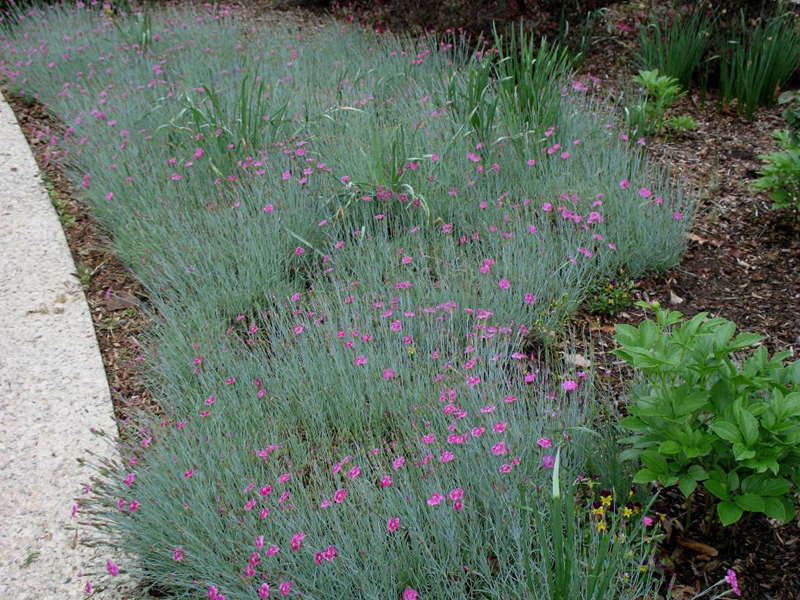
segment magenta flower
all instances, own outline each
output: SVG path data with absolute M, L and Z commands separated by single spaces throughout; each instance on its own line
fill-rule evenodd
M 504 290 L 508 290 L 510 287 L 510 283 L 508 280 L 503 278 L 504 279 L 500 279 L 499 284 L 498 284 L 500 288 Z
M 287 596 L 291 593 L 291 589 L 294 583 L 292 580 L 287 582 L 281 582 L 279 585 L 279 590 L 282 596 Z
M 381 479 L 380 483 L 382 488 L 386 488 L 391 486 L 393 482 L 392 483 L 392 479 L 390 475 L 386 475 Z
M 389 532 L 396 532 L 400 525 L 400 519 L 398 518 L 390 518 L 387 522 L 387 528 Z
M 537 444 L 538 446 L 544 449 L 552 447 L 552 442 L 550 439 L 545 437 L 542 437 L 537 440 Z
M 427 501 L 428 505 L 431 506 L 435 506 L 441 503 L 444 498 L 441 494 L 437 492 L 432 494 Z
M 576 382 L 572 380 L 567 380 L 562 383 L 562 388 L 567 391 L 571 391 L 575 390 L 578 386 L 577 382 Z
M 355 366 L 361 366 L 367 363 L 367 359 L 364 355 L 361 355 L 357 356 L 354 362 Z
M 301 547 L 302 543 L 305 538 L 305 534 L 302 532 L 298 532 L 292 536 L 291 541 L 291 547 L 292 551 L 297 551 Z
M 265 582 L 259 587 L 258 592 L 260 600 L 266 600 L 270 595 L 270 586 Z
M 741 596 L 741 592 L 738 583 L 736 572 L 732 569 L 728 569 L 725 577 L 725 581 L 730 585 L 732 590 L 736 596 Z
M 543 455 L 541 462 L 542 468 L 550 469 L 554 468 L 555 462 L 555 457 L 550 455 Z
M 408 586 L 403 593 L 402 600 L 418 600 L 418 592 Z
M 334 494 L 334 502 L 339 503 L 343 502 L 346 498 L 348 494 L 346 490 L 344 489 L 338 489 Z
M 119 569 L 118 565 L 111 560 L 107 560 L 107 568 L 108 572 L 110 575 L 115 577 L 119 575 Z
M 383 372 L 383 376 L 384 380 L 389 380 L 393 378 L 395 374 L 393 370 L 390 367 L 389 369 L 385 369 Z
M 174 562 L 181 562 L 183 558 L 183 551 L 182 546 L 176 546 L 173 550 L 173 555 L 172 557 Z
M 491 447 L 491 452 L 497 456 L 505 455 L 508 449 L 504 442 L 500 442 Z
M 623 189 L 628 189 L 630 184 L 628 180 L 623 180 L 621 181 L 620 182 L 620 187 Z

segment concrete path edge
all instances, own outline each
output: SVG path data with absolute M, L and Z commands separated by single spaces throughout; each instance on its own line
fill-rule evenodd
M 102 557 L 94 557 L 94 551 L 80 546 L 74 528 L 80 516 L 72 517 L 72 508 L 91 472 L 76 462 L 89 450 L 108 457 L 114 450 L 99 437 L 90 433 L 90 427 L 116 434 L 111 398 L 86 298 L 74 274 L 75 268 L 61 225 L 40 177 L 38 167 L 12 111 L 0 93 L 0 482 L 0 517 L 5 532 L 0 547 L 0 596 L 21 600 L 71 599 L 84 597 L 85 580 L 78 573 L 91 563 L 96 570 Z

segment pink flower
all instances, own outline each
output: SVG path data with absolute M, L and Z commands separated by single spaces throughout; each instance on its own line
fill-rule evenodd
M 218 600 L 219 596 L 218 590 L 214 585 L 208 587 L 207 598 L 210 600 Z
M 404 456 L 402 456 L 393 460 L 392 464 L 395 471 L 402 467 L 406 460 Z
M 512 466 L 509 464 L 504 464 L 499 467 L 499 472 L 504 473 L 504 474 L 509 472 L 512 470 Z
M 493 426 L 492 430 L 496 433 L 500 433 L 504 432 L 507 426 L 507 423 L 503 422 L 499 422 Z
M 652 194 L 652 192 L 648 189 L 643 187 L 638 190 L 638 191 L 640 195 L 644 198 L 649 198 Z
M 87 581 L 85 588 L 85 591 L 88 596 L 91 596 L 93 591 L 92 585 L 91 581 Z
M 464 490 L 460 488 L 454 488 L 448 493 L 448 497 L 452 500 L 460 500 L 464 495 Z
M 270 557 L 276 555 L 280 550 L 278 546 L 272 545 L 270 546 L 269 546 L 266 552 L 266 555 Z
M 259 599 L 261 600 L 265 600 L 269 598 L 270 592 L 270 586 L 265 582 L 259 587 L 258 591 Z
M 533 304 L 535 301 L 535 296 L 531 293 L 526 293 L 524 298 L 524 302 L 528 304 Z
M 395 374 L 393 370 L 390 367 L 389 369 L 385 369 L 383 372 L 383 376 L 384 380 L 389 380 L 393 378 Z
M 278 479 L 279 484 L 280 483 L 284 483 L 288 482 L 291 478 L 291 474 L 289 473 L 285 473 L 281 475 L 280 475 Z
M 506 454 L 508 449 L 504 442 L 500 442 L 491 447 L 491 452 L 497 456 L 500 456 Z
M 683 217 L 681 212 L 676 212 L 674 213 L 673 214 L 673 218 L 676 220 L 681 220 Z
M 653 525 L 654 521 L 651 517 L 647 516 L 644 516 L 642 520 L 645 526 L 649 527 Z
M 380 484 L 382 488 L 390 487 L 393 483 L 392 479 L 390 475 L 386 475 L 380 480 Z
M 504 290 L 508 290 L 510 287 L 510 282 L 506 279 L 500 279 L 499 283 L 499 287 Z
M 361 472 L 361 470 L 359 466 L 354 466 L 347 474 L 347 476 L 351 479 L 355 479 Z
M 119 575 L 119 568 L 117 564 L 110 560 L 108 560 L 107 563 L 107 568 L 108 572 L 110 575 L 115 577 Z
M 348 492 L 344 489 L 340 489 L 335 492 L 333 497 L 334 501 L 334 502 L 339 503 L 343 502 L 346 498 L 348 494 Z
M 444 498 L 441 494 L 437 492 L 432 494 L 427 501 L 428 505 L 431 506 L 435 506 L 441 503 Z
M 542 448 L 544 449 L 552 447 L 552 443 L 550 439 L 545 437 L 542 437 L 537 440 L 537 445 Z
M 367 363 L 367 359 L 364 355 L 361 355 L 357 356 L 354 362 L 355 366 L 361 366 Z
M 172 557 L 174 562 L 181 562 L 183 558 L 183 551 L 182 546 L 176 546 L 173 550 L 173 555 Z
M 279 585 L 279 589 L 280 593 L 284 596 L 288 596 L 291 592 L 291 588 L 292 588 L 294 582 L 292 581 L 288 581 L 290 582 L 281 582 Z
M 620 182 L 620 187 L 623 189 L 628 189 L 630 184 L 628 180 L 623 180 L 621 181 Z
M 304 253 L 305 252 L 303 248 L 301 247 L 296 247 L 295 252 L 296 255 L 298 256 L 302 256 Z
M 575 390 L 578 386 L 578 385 L 575 381 L 571 380 L 567 380 L 563 382 L 562 387 L 564 390 L 569 391 Z
M 302 532 L 298 532 L 292 536 L 291 541 L 291 547 L 292 551 L 297 551 L 301 547 L 302 543 L 305 538 L 305 534 Z
M 282 173 L 282 178 L 283 180 L 287 180 L 291 179 L 291 175 L 290 171 L 286 171 Z
M 402 600 L 418 600 L 418 592 L 408 586 L 403 593 Z
M 471 430 L 471 435 L 474 437 L 479 437 L 485 432 L 485 428 L 483 427 L 476 427 Z
M 738 583 L 736 572 L 732 569 L 728 569 L 725 577 L 725 581 L 730 585 L 732 590 L 736 596 L 741 596 L 741 592 Z
M 448 451 L 447 451 L 442 454 L 440 458 L 441 462 L 446 463 L 450 462 L 454 460 L 454 456 L 452 452 Z
M 184 473 L 184 477 L 187 479 L 192 477 L 195 471 L 193 470 L 195 469 L 190 469 Z
M 543 455 L 541 462 L 542 468 L 551 469 L 549 468 L 554 468 L 555 464 L 555 457 L 550 455 Z
M 396 532 L 400 525 L 400 519 L 398 518 L 390 518 L 387 522 L 387 528 L 389 532 Z
M 131 473 L 126 476 L 124 483 L 127 487 L 130 487 L 133 483 L 135 479 L 135 473 Z

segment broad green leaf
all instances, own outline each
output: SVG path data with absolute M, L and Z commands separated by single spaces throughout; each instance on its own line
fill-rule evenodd
M 733 503 L 726 501 L 718 503 L 717 512 L 724 527 L 732 524 L 739 520 L 743 514 L 743 510 Z
M 736 471 L 731 471 L 727 477 L 727 481 L 728 489 L 732 491 L 736 491 L 739 487 L 740 483 L 739 477 Z
M 687 472 L 689 476 L 693 478 L 696 481 L 702 481 L 708 478 L 707 472 L 699 465 L 693 465 L 689 467 Z
M 718 481 L 712 480 L 706 480 L 703 484 L 705 488 L 715 496 L 721 500 L 726 501 L 730 499 L 728 488 L 725 484 Z
M 668 440 L 663 442 L 659 448 L 659 452 L 665 454 L 677 454 L 682 452 L 682 446 L 677 442 L 673 440 Z
M 648 450 L 641 453 L 640 458 L 644 465 L 649 469 L 660 474 L 669 474 L 669 467 L 667 462 L 663 455 L 661 455 L 658 451 Z
M 725 440 L 732 443 L 743 443 L 743 438 L 739 430 L 734 424 L 724 421 L 720 421 L 711 425 L 711 429 L 720 437 Z
M 754 333 L 742 333 L 737 335 L 728 346 L 729 351 L 735 352 L 756 344 L 762 339 L 762 336 Z
M 787 516 L 784 504 L 779 498 L 769 497 L 764 499 L 764 513 L 771 518 L 778 520 L 782 522 L 787 522 L 792 519 L 793 513 Z
M 687 499 L 695 490 L 697 486 L 697 482 L 692 477 L 685 475 L 679 477 L 678 487 Z
M 641 451 L 637 449 L 633 448 L 629 448 L 622 452 L 619 457 L 619 460 L 624 461 L 634 460 L 638 460 Z
M 649 425 L 643 420 L 637 417 L 632 417 L 630 416 L 625 418 L 620 421 L 620 425 L 624 428 L 629 429 L 635 431 L 644 431 L 649 429 Z
M 758 423 L 756 419 L 747 409 L 738 407 L 734 409 L 734 413 L 739 429 L 743 436 L 745 445 L 749 448 L 758 440 Z
M 737 506 L 744 510 L 747 510 L 753 512 L 764 512 L 764 500 L 758 495 L 751 493 L 745 493 L 747 494 L 742 494 L 735 497 L 735 502 Z
M 659 474 L 650 470 L 646 469 L 642 469 L 637 472 L 633 479 L 633 483 L 637 483 L 641 484 L 655 482 L 658 478 Z

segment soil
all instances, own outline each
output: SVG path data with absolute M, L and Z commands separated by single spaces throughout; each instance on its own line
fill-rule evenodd
M 689 115 L 699 124 L 696 130 L 679 137 L 654 139 L 648 143 L 650 159 L 668 165 L 681 185 L 699 199 L 682 265 L 667 274 L 638 283 L 644 299 L 658 300 L 690 316 L 703 311 L 735 321 L 742 330 L 764 334 L 763 343 L 771 350 L 795 350 L 800 344 L 800 218 L 796 211 L 772 211 L 768 197 L 752 190 L 751 184 L 760 166 L 759 155 L 776 149 L 769 133 L 783 126 L 779 107 L 760 108 L 751 122 L 728 110 L 719 111 L 712 94 L 703 104 L 697 94 L 691 94 L 676 105 L 671 113 Z M 116 417 L 123 423 L 131 406 L 154 402 L 135 365 L 147 319 L 141 304 L 147 300 L 142 288 L 126 267 L 117 260 L 104 232 L 92 219 L 62 171 L 63 156 L 46 141 L 59 128 L 40 106 L 26 104 L 9 97 L 53 196 L 88 299 L 114 401 Z M 658 555 L 665 575 L 662 597 L 671 581 L 673 598 L 689 598 L 724 577 L 728 568 L 736 570 L 746 598 L 800 599 L 800 529 L 796 522 L 780 528 L 761 514 L 737 525 L 733 531 L 702 533 L 698 518 L 687 532 L 682 529 L 685 512 L 680 495 L 665 489 L 661 499 L 664 505 L 666 538 Z M 594 47 L 583 70 L 600 78 L 602 86 L 613 87 L 630 79 L 633 72 L 624 40 L 606 40 Z M 619 365 L 611 354 L 613 322 L 637 322 L 641 318 L 633 309 L 604 319 L 581 313 L 574 323 L 594 332 L 593 358 L 618 373 Z M 294 17 L 281 14 L 276 20 L 290 18 L 292 26 L 315 20 L 299 12 Z M 624 406 L 623 389 L 617 380 L 617 404 Z M 260 22 L 273 20 L 268 11 L 257 11 Z

